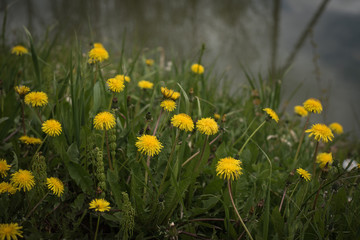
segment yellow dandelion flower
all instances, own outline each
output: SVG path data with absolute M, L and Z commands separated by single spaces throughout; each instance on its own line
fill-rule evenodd
M 11 165 L 8 165 L 6 160 L 4 159 L 0 159 L 0 174 L 3 178 L 7 176 L 7 171 L 10 169 Z
M 301 178 L 305 179 L 306 181 L 310 181 L 311 179 L 311 174 L 307 171 L 301 168 L 299 168 L 296 170 L 298 174 L 299 174 Z
M 42 92 L 29 92 L 25 97 L 25 103 L 32 106 L 33 107 L 38 107 L 45 106 L 48 102 L 48 97 L 46 93 Z
M 122 80 L 124 83 L 124 81 L 129 82 L 131 81 L 131 78 L 129 76 L 121 75 L 116 75 L 115 78 Z
M 209 135 L 213 135 L 217 133 L 218 131 L 218 126 L 216 122 L 213 118 L 203 118 L 199 120 L 198 120 L 196 124 L 196 127 L 199 132 L 203 134 Z
M 198 64 L 193 64 L 191 67 L 191 71 L 196 74 L 203 74 L 204 72 L 204 67 L 202 65 Z
M 95 48 L 104 48 L 104 46 L 100 43 L 94 43 L 93 46 Z
M 269 116 L 270 117 L 278 123 L 279 119 L 279 118 L 275 111 L 270 108 L 266 108 L 262 110 L 265 111 Z
M 114 115 L 109 112 L 99 112 L 95 117 L 93 122 L 94 126 L 95 129 L 100 130 L 108 130 L 113 128 L 116 124 L 115 118 Z
M 11 194 L 12 195 L 16 193 L 17 189 L 11 184 L 7 182 L 1 182 L 0 185 L 0 194 L 5 193 Z
M 294 107 L 294 112 L 298 115 L 302 117 L 304 117 L 308 116 L 308 111 L 306 111 L 306 109 L 302 106 L 298 105 Z
M 163 146 L 156 136 L 150 135 L 142 135 L 141 137 L 137 137 L 138 140 L 137 141 L 135 144 L 135 145 L 138 149 L 138 151 L 149 156 L 153 156 L 159 154 Z
M 94 47 L 94 48 L 90 50 L 88 54 L 89 56 L 88 63 L 92 64 L 93 63 L 99 62 L 103 62 L 103 61 L 108 59 L 109 57 L 109 55 L 105 48 L 101 47 Z
M 22 136 L 18 139 L 22 142 L 28 145 L 38 145 L 42 143 L 42 140 L 38 138 L 30 137 L 25 135 L 23 136 Z
M 179 92 L 175 92 L 174 90 L 166 88 L 167 87 L 161 87 L 161 92 L 165 98 L 170 98 L 174 100 L 178 99 L 180 97 L 180 93 Z
M 16 85 L 15 90 L 20 96 L 23 96 L 27 94 L 30 90 L 30 88 L 26 86 L 22 85 L 18 86 L 17 87 Z
M 16 45 L 18 46 L 14 46 L 11 51 L 12 54 L 17 54 L 15 55 L 20 56 L 24 54 L 27 54 L 28 52 L 27 48 L 25 48 L 25 47 L 21 45 Z
M 61 180 L 57 178 L 53 177 L 49 178 L 47 178 L 47 183 L 48 189 L 52 191 L 55 196 L 56 194 L 59 198 L 63 193 L 64 191 L 64 186 Z
M 214 114 L 214 119 L 217 120 L 219 120 L 221 117 L 221 115 L 217 113 Z
M 330 167 L 333 161 L 332 154 L 333 153 L 321 153 L 317 155 L 316 159 L 316 163 L 319 163 L 320 168 L 326 168 L 324 167 L 328 168 Z
M 311 128 L 311 129 L 306 130 L 307 133 L 311 133 L 309 135 L 310 138 L 313 134 L 315 140 L 318 141 L 322 140 L 324 142 L 332 141 L 332 140 L 334 136 L 330 128 L 328 127 L 324 124 L 313 124 Z
M 110 209 L 110 203 L 107 201 L 103 199 L 95 199 L 91 201 L 89 205 L 89 209 L 94 209 L 96 211 L 102 212 L 109 211 Z
M 12 174 L 11 180 L 10 180 L 12 185 L 20 190 L 23 189 L 24 191 L 28 191 L 32 189 L 35 185 L 34 177 L 32 173 L 30 171 L 26 170 L 19 169 L 18 171 Z
M 167 99 L 163 101 L 162 101 L 160 105 L 163 109 L 169 112 L 171 112 L 175 110 L 176 109 L 176 105 L 175 101 Z
M 339 135 L 343 133 L 343 129 L 342 125 L 338 124 L 340 123 L 335 122 L 331 124 L 330 123 L 329 127 L 334 133 Z
M 141 80 L 140 82 L 139 80 L 138 87 L 139 87 L 143 89 L 152 89 L 153 87 L 153 83 L 145 80 Z
M 172 125 L 180 129 L 180 130 L 189 131 L 193 131 L 194 127 L 194 125 L 193 121 L 189 115 L 183 113 L 179 113 L 181 114 L 174 115 L 171 120 Z
M 60 135 L 62 131 L 62 127 L 60 123 L 60 122 L 56 121 L 58 120 L 51 119 L 46 121 L 42 124 L 42 131 L 46 134 L 53 137 L 58 136 Z
M 18 237 L 22 238 L 22 230 L 21 232 L 22 226 L 19 226 L 18 223 L 11 223 L 9 224 L 0 224 L 0 239 L 3 240 L 11 240 L 11 239 L 16 240 L 18 239 Z
M 306 111 L 314 113 L 316 113 L 320 114 L 322 111 L 323 110 L 321 102 L 317 99 L 313 98 L 311 98 L 307 100 L 303 103 L 303 105 Z
M 152 59 L 146 59 L 145 62 L 147 66 L 152 66 L 154 64 L 154 60 Z
M 237 179 L 240 175 L 242 175 L 241 161 L 233 158 L 231 157 L 227 157 L 219 160 L 218 164 L 217 162 L 216 171 L 218 176 L 219 174 L 220 178 L 221 178 L 229 180 L 233 180 Z
M 116 92 L 118 93 L 122 91 L 123 91 L 124 87 L 125 87 L 124 82 L 124 81 L 118 78 L 111 78 L 107 80 L 107 83 L 109 88 L 112 92 Z

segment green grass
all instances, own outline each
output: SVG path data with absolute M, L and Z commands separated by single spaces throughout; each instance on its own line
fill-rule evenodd
M 30 192 L 18 191 L 12 195 L 0 193 L 0 223 L 20 223 L 25 239 L 90 239 L 94 238 L 99 217 L 98 239 L 239 239 L 249 239 L 232 206 L 226 181 L 216 176 L 216 165 L 220 158 L 233 157 L 242 161 L 243 173 L 236 181 L 232 181 L 232 192 L 237 209 L 254 239 L 354 239 L 360 235 L 359 222 L 360 209 L 356 201 L 359 197 L 359 168 L 348 172 L 341 167 L 343 159 L 350 158 L 359 162 L 359 143 L 349 139 L 349 134 L 336 135 L 332 142 L 320 144 L 319 152 L 333 152 L 334 161 L 330 169 L 323 171 L 317 166 L 316 175 L 308 182 L 300 178 L 295 169 L 300 167 L 312 173 L 315 144 L 313 139 L 305 136 L 295 168 L 294 159 L 305 120 L 279 108 L 283 104 L 281 82 L 274 81 L 272 75 L 255 74 L 242 68 L 245 76 L 243 84 L 227 81 L 219 88 L 219 75 L 205 65 L 205 74 L 196 75 L 190 71 L 191 64 L 206 59 L 206 50 L 204 45 L 193 60 L 181 59 L 174 61 L 171 70 L 164 69 L 157 60 L 160 53 L 156 51 L 127 53 L 124 41 L 120 52 L 109 51 L 110 58 L 96 66 L 87 63 L 88 44 L 78 40 L 62 43 L 48 38 L 34 40 L 26 30 L 27 39 L 24 44 L 29 50 L 28 54 L 21 56 L 11 55 L 9 45 L 1 49 L 0 70 L 1 87 L 0 136 L 0 156 L 12 166 L 6 177 L 0 177 L 1 181 L 9 182 L 12 173 L 20 169 L 32 170 L 37 184 Z M 142 132 L 152 134 L 161 111 L 160 104 L 163 98 L 160 89 L 163 85 L 181 93 L 174 112 L 162 114 L 156 135 L 164 147 L 158 155 L 152 157 L 147 167 L 147 156 L 138 153 L 135 143 Z M 25 104 L 24 112 L 27 135 L 45 139 L 41 147 L 23 144 L 18 140 L 22 135 L 21 98 L 14 92 L 14 87 L 21 84 L 31 87 L 31 91 L 42 91 L 48 94 L 49 102 L 45 107 L 35 109 Z M 220 132 L 208 138 L 196 130 L 187 133 L 172 126 L 169 119 L 176 113 L 187 113 L 195 121 L 218 113 L 222 116 L 217 122 Z M 109 169 L 105 132 L 93 128 L 93 120 L 96 114 L 103 111 L 111 111 L 116 119 L 116 127 L 108 132 L 110 155 L 114 170 Z M 48 137 L 42 132 L 37 110 L 43 120 L 54 118 L 62 124 L 62 134 L 57 137 Z M 50 194 L 41 200 L 48 191 L 43 182 L 44 177 L 58 177 L 65 185 L 65 192 L 60 198 Z M 122 92 L 114 94 L 108 90 L 106 80 L 118 74 L 130 75 L 131 79 Z M 103 198 L 110 202 L 111 210 L 100 214 L 89 209 L 89 203 L 96 198 Z M 280 119 L 278 123 L 270 119 L 262 109 L 269 106 L 279 114 Z M 136 84 L 143 79 L 154 82 L 153 90 L 142 90 Z M 155 64 L 150 67 L 145 64 L 146 58 L 155 58 Z M 280 213 L 279 208 L 284 195 L 284 199 Z

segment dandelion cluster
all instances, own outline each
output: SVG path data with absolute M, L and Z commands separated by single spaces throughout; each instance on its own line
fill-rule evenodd
M 94 46 L 95 47 L 91 49 L 88 54 L 89 55 L 88 62 L 89 64 L 100 62 L 100 63 L 109 58 L 109 55 L 105 48 L 104 48 L 102 44 L 98 43 L 95 43 Z
M 42 143 L 42 140 L 38 138 L 30 137 L 25 135 L 23 136 L 22 136 L 18 139 L 22 142 L 28 145 L 37 145 Z
M 141 137 L 137 137 L 138 140 L 137 141 L 135 144 L 135 145 L 138 149 L 138 151 L 149 156 L 153 156 L 159 154 L 163 146 L 156 136 L 150 135 L 142 135 Z
M 54 195 L 58 196 L 59 197 L 63 194 L 64 190 L 64 186 L 61 180 L 57 178 L 53 177 L 49 178 L 48 177 L 46 183 L 47 185 L 48 189 L 52 191 Z
M 332 154 L 333 153 L 321 153 L 319 154 L 318 154 L 316 158 L 316 162 L 319 163 L 320 168 L 326 168 L 324 167 L 328 168 L 330 167 L 333 161 Z
M 313 124 L 311 128 L 305 131 L 309 134 L 310 132 L 309 137 L 314 136 L 314 138 L 316 141 L 320 141 L 321 140 L 324 142 L 332 141 L 332 140 L 334 136 L 332 133 L 331 129 L 324 124 Z
M 16 55 L 19 56 L 24 55 L 22 54 L 27 54 L 28 52 L 27 48 L 25 48 L 25 47 L 21 45 L 16 45 L 18 46 L 14 46 L 11 50 L 11 53 Z
M 329 126 L 329 127 L 334 133 L 339 135 L 343 133 L 343 129 L 342 125 L 338 124 L 340 123 L 335 122 L 333 124 L 332 122 Z
M 1 182 L 0 185 L 0 194 L 5 193 L 11 194 L 11 195 L 16 193 L 17 189 L 11 184 L 7 182 Z
M 129 76 L 123 75 L 116 75 L 115 78 L 120 80 L 124 82 L 124 81 L 129 82 L 131 81 L 131 78 Z
M 15 90 L 20 96 L 25 96 L 29 91 L 30 93 L 30 88 L 26 86 L 22 85 L 18 86 L 17 87 L 16 85 Z
M 321 102 L 317 99 L 313 98 L 309 98 L 311 99 L 306 100 L 303 104 L 304 107 L 307 112 L 318 113 L 318 114 L 322 112 L 323 109 L 322 106 Z
M 11 239 L 16 240 L 20 237 L 22 238 L 22 230 L 21 232 L 22 226 L 19 226 L 18 223 L 11 223 L 9 224 L 0 224 L 0 239 L 3 240 L 11 240 Z
M 204 73 L 204 67 L 202 65 L 198 64 L 193 64 L 191 67 L 191 71 L 196 74 L 200 74 L 199 75 Z
M 124 87 L 125 87 L 124 82 L 124 81 L 119 78 L 111 78 L 107 80 L 107 82 L 109 89 L 113 92 L 119 93 L 119 92 L 123 91 Z
M 10 169 L 11 165 L 8 165 L 6 160 L 4 159 L 0 159 L 0 174 L 3 178 L 7 176 L 7 171 Z
M 241 161 L 233 158 L 231 157 L 227 157 L 219 160 L 218 164 L 217 162 L 216 171 L 218 176 L 219 174 L 220 178 L 221 178 L 229 180 L 233 180 L 237 179 L 240 175 L 242 175 Z
M 109 211 L 110 209 L 110 203 L 107 201 L 103 199 L 95 199 L 91 201 L 89 205 L 89 209 L 94 209 L 96 211 L 102 212 Z
M 306 111 L 306 109 L 302 106 L 298 105 L 294 107 L 294 112 L 298 115 L 302 117 L 304 117 L 308 116 L 308 111 Z
M 35 182 L 33 174 L 30 171 L 21 169 L 16 172 L 12 174 L 11 180 L 10 180 L 12 185 L 20 190 L 27 191 L 31 190 L 35 185 Z
M 33 107 L 40 107 L 45 106 L 48 102 L 48 97 L 46 93 L 42 92 L 29 92 L 25 97 L 25 103 L 32 106 Z
M 61 123 L 54 119 L 52 119 L 45 121 L 42 125 L 42 131 L 46 134 L 52 137 L 59 136 L 61 134 L 62 130 Z
M 153 83 L 145 80 L 141 80 L 140 82 L 139 80 L 138 87 L 139 87 L 143 89 L 152 89 L 153 87 Z
M 116 124 L 115 118 L 114 115 L 109 112 L 101 112 L 96 115 L 93 122 L 94 124 L 94 128 L 98 130 L 108 130 L 113 128 Z
M 275 111 L 270 108 L 266 108 L 262 110 L 265 111 L 269 116 L 271 118 L 277 122 L 278 124 L 279 118 L 278 116 L 275 112 Z
M 189 131 L 193 131 L 194 127 L 194 125 L 193 121 L 189 115 L 183 113 L 179 113 L 181 114 L 174 115 L 171 120 L 172 125 L 180 129 L 180 130 Z
M 175 110 L 176 109 L 176 105 L 175 101 L 168 99 L 164 100 L 163 100 L 160 105 L 163 109 L 169 112 L 171 112 Z
M 199 120 L 198 120 L 196 124 L 196 127 L 199 132 L 206 135 L 213 135 L 217 133 L 218 131 L 218 126 L 216 122 L 213 118 L 203 118 Z
M 299 168 L 296 170 L 298 174 L 299 174 L 301 178 L 305 179 L 306 181 L 310 181 L 311 179 L 311 174 L 307 171 L 301 168 Z
M 161 87 L 161 93 L 163 94 L 164 98 L 173 99 L 171 100 L 176 100 L 180 97 L 180 93 L 175 91 L 171 89 L 169 89 L 165 87 Z

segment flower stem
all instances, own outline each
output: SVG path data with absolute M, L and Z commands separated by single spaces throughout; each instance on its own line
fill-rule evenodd
M 158 118 L 153 132 L 153 136 L 155 136 L 159 125 L 160 121 L 163 111 L 163 110 L 161 107 L 160 113 Z
M 25 120 L 24 107 L 24 103 L 22 99 L 21 101 L 21 112 L 22 116 L 21 114 L 22 120 L 22 124 L 24 135 L 26 135 Z
M 295 155 L 293 163 L 293 168 L 295 168 L 297 163 L 298 158 L 302 144 L 305 134 L 305 131 L 307 127 L 309 122 L 310 114 L 309 114 L 306 121 L 303 129 L 302 134 L 300 138 L 296 154 Z
M 240 156 L 245 147 L 248 143 L 258 130 L 260 130 L 260 129 L 266 122 L 266 120 L 264 121 L 259 125 L 257 129 L 254 130 L 254 131 L 249 137 L 243 145 L 239 151 L 238 154 Z
M 110 171 L 111 170 L 113 170 L 111 159 L 109 147 L 108 136 L 107 130 L 105 128 L 105 135 L 106 141 L 107 153 L 109 164 Z
M 41 122 L 42 124 L 43 122 L 41 115 L 41 114 L 38 108 L 36 108 L 36 112 L 38 117 L 39 117 L 39 119 Z
M 207 135 L 202 148 L 201 151 L 199 160 L 195 168 L 195 173 L 197 172 L 199 167 L 200 167 L 202 160 L 205 150 L 206 146 L 208 141 L 209 135 Z
M 96 228 L 94 240 L 98 239 L 97 238 L 98 231 L 99 227 L 100 219 L 100 215 L 98 216 L 97 227 Z
M 313 176 L 315 179 L 316 171 L 316 158 L 318 150 L 319 142 L 320 141 L 317 141 L 314 154 L 313 159 Z
M 43 197 L 31 210 L 26 216 L 25 219 L 26 217 L 26 219 L 30 217 L 30 216 L 41 203 L 48 195 L 49 193 L 48 191 Z
M 281 212 L 282 206 L 286 195 L 287 189 L 287 185 L 284 190 L 283 194 L 279 208 L 279 212 Z
M 228 178 L 228 188 L 229 194 L 233 208 L 234 208 L 235 212 L 239 219 L 246 232 L 251 240 L 253 240 L 253 238 L 250 233 L 242 219 L 238 211 L 234 202 L 232 193 L 231 184 L 230 180 Z

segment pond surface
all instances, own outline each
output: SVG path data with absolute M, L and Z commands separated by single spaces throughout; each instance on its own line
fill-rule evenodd
M 270 67 L 292 66 L 283 80 L 285 100 L 299 83 L 304 83 L 297 94 L 289 103 L 288 110 L 291 114 L 294 105 L 300 104 L 309 97 L 328 99 L 324 102 L 326 113 L 321 120 L 328 124 L 335 121 L 341 123 L 345 130 L 360 135 L 360 66 L 360 0 L 237 0 L 215 1 L 198 0 L 166 1 L 155 0 L 151 1 L 83 0 L 6 0 L 0 2 L 0 19 L 3 19 L 5 5 L 12 3 L 8 11 L 7 30 L 7 40 L 9 45 L 15 44 L 25 36 L 22 26 L 27 26 L 34 35 L 42 36 L 46 28 L 53 25 L 65 34 L 73 35 L 75 30 L 80 37 L 88 38 L 91 34 L 94 40 L 102 42 L 114 49 L 120 49 L 121 41 L 126 28 L 127 47 L 144 47 L 155 49 L 160 46 L 165 50 L 166 56 L 184 58 L 196 61 L 196 57 L 202 43 L 206 44 L 204 59 L 205 67 L 215 63 L 217 73 L 226 72 L 229 79 L 242 83 L 246 80 L 240 67 L 240 62 L 246 66 L 254 73 L 263 72 L 265 75 Z M 298 43 L 298 51 L 293 50 Z M 89 32 L 89 22 L 92 28 Z

